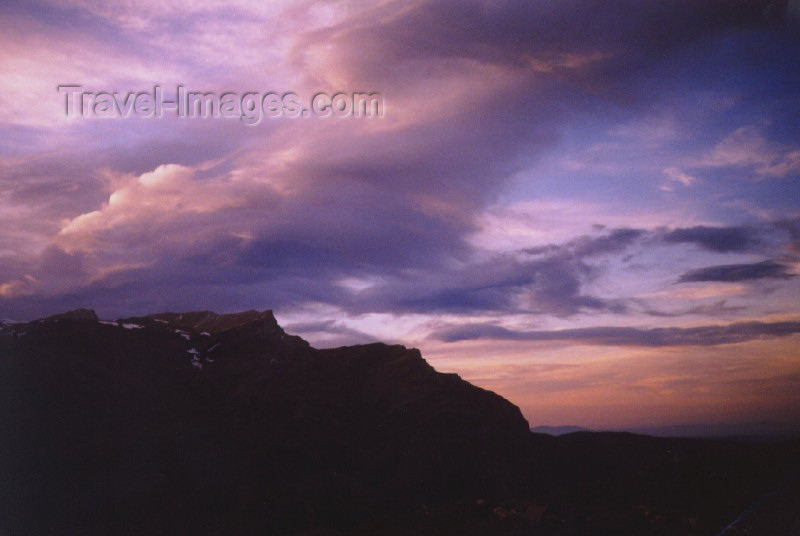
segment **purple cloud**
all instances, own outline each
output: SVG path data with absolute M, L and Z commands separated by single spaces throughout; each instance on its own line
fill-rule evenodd
M 445 342 L 485 339 L 547 342 L 552 341 L 582 345 L 665 347 L 678 346 L 711 346 L 740 343 L 762 338 L 785 337 L 800 333 L 800 322 L 741 322 L 722 326 L 714 325 L 685 328 L 654 328 L 648 329 L 629 327 L 599 327 L 568 329 L 552 331 L 519 331 L 492 324 L 468 324 L 441 329 L 431 334 L 431 338 Z
M 763 279 L 786 279 L 797 276 L 791 273 L 788 266 L 769 260 L 765 260 L 757 263 L 720 265 L 712 266 L 691 270 L 681 275 L 678 281 L 680 283 L 709 281 L 732 282 L 747 281 Z

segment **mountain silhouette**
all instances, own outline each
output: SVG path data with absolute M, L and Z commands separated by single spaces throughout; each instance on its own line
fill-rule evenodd
M 747 444 L 728 441 L 662 439 L 626 434 L 580 432 L 556 437 L 532 433 L 518 408 L 500 396 L 432 368 L 415 349 L 381 343 L 320 350 L 281 329 L 271 311 L 163 313 L 104 322 L 86 308 L 32 322 L 0 324 L 0 535 L 113 535 L 414 534 L 715 534 L 766 496 L 782 498 L 769 501 L 771 530 L 800 521 L 796 515 L 775 505 L 790 504 L 796 490 L 785 478 L 797 470 L 798 441 Z

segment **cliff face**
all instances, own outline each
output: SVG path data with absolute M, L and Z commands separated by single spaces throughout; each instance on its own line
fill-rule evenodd
M 528 425 L 518 409 L 499 395 L 477 388 L 453 375 L 437 373 L 415 349 L 377 344 L 316 351 L 298 337 L 285 334 L 270 311 L 220 315 L 208 312 L 160 314 L 105 323 L 85 310 L 30 323 L 7 325 L 0 332 L 0 378 L 4 459 L 15 461 L 3 467 L 1 533 L 32 534 L 58 527 L 57 534 L 155 534 L 167 527 L 182 527 L 177 533 L 221 534 L 236 526 L 241 534 L 293 532 L 316 526 L 353 526 L 373 516 L 386 516 L 439 504 L 516 494 L 529 439 Z

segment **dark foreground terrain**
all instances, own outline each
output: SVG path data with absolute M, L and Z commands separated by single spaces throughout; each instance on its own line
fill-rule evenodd
M 626 434 L 580 432 L 557 437 L 531 433 L 518 408 L 499 396 L 431 368 L 415 349 L 377 344 L 318 351 L 280 329 L 271 312 L 161 314 L 101 323 L 92 311 L 82 310 L 35 322 L 0 325 L 0 535 L 149 535 L 412 534 L 644 535 L 800 535 L 800 442 L 793 440 L 754 443 L 716 440 L 664 439 Z

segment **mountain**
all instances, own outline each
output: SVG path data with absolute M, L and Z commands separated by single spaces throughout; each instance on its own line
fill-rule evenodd
M 756 444 L 706 440 L 662 439 L 626 434 L 580 432 L 557 437 L 532 433 L 518 408 L 498 395 L 469 384 L 456 375 L 436 372 L 415 349 L 377 343 L 319 351 L 281 328 L 270 310 L 223 315 L 210 312 L 166 313 L 101 322 L 91 310 L 78 310 L 37 321 L 0 325 L 0 535 L 114 535 L 169 534 L 215 535 L 312 534 L 715 534 L 767 495 L 785 499 L 769 501 L 771 529 L 799 521 L 782 505 L 792 503 L 799 448 L 797 441 Z
M 765 421 L 757 422 L 693 424 L 689 425 L 678 425 L 632 429 L 632 432 L 646 435 L 670 437 L 736 437 L 742 439 L 748 439 L 756 441 L 771 437 L 789 436 L 796 435 L 800 429 L 789 424 Z
M 555 436 L 578 432 L 587 432 L 591 430 L 583 427 L 571 425 L 555 426 L 539 425 L 541 426 L 532 427 L 531 431 L 535 433 L 545 434 Z

